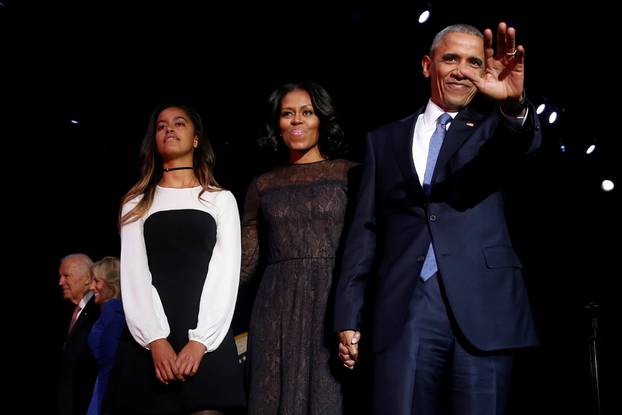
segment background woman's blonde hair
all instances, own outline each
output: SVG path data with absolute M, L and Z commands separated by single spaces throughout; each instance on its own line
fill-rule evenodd
M 120 262 L 117 257 L 107 256 L 94 263 L 91 269 L 91 278 L 105 281 L 111 289 L 113 293 L 113 298 L 120 298 L 121 294 L 120 289 Z

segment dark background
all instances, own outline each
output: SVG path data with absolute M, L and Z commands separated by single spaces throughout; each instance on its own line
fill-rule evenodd
M 2 140 L 7 190 L 3 198 L 12 249 L 8 263 L 18 265 L 6 294 L 27 301 L 27 310 L 18 312 L 28 323 L 9 327 L 21 339 L 13 354 L 26 357 L 22 367 L 35 367 L 16 371 L 28 379 L 15 386 L 32 397 L 34 375 L 37 399 L 21 401 L 30 412 L 54 413 L 58 354 L 71 310 L 57 288 L 59 258 L 71 252 L 83 252 L 95 259 L 120 253 L 116 223 L 120 198 L 137 179 L 137 152 L 152 108 L 160 102 L 180 99 L 193 104 L 203 115 L 217 155 L 216 178 L 235 194 L 241 207 L 249 179 L 270 167 L 270 161 L 254 147 L 267 96 L 280 82 L 311 79 L 326 87 L 337 102 L 352 151 L 350 158 L 359 160 L 366 131 L 414 112 L 429 96 L 428 82 L 421 76 L 420 62 L 434 34 L 449 23 L 466 22 L 483 29 L 504 20 L 517 28 L 518 41 L 526 47 L 527 92 L 536 104 L 545 100 L 562 111 L 559 122 L 552 126 L 545 125 L 543 150 L 527 166 L 508 195 L 510 223 L 525 272 L 543 346 L 519 357 L 511 403 L 515 414 L 593 413 L 587 337 L 590 333 L 590 318 L 584 307 L 589 302 L 599 303 L 602 398 L 605 409 L 615 407 L 612 370 L 620 345 L 611 338 L 619 325 L 614 283 L 619 274 L 616 257 L 619 206 L 614 200 L 619 189 L 604 194 L 598 186 L 603 178 L 617 179 L 618 169 L 614 169 L 620 138 L 608 131 L 619 111 L 608 101 L 619 94 L 618 51 L 609 45 L 615 27 L 613 15 L 596 2 L 580 7 L 563 6 L 563 11 L 539 1 L 501 2 L 472 2 L 459 6 L 447 1 L 434 1 L 432 20 L 421 26 L 416 21 L 422 2 L 331 5 L 308 2 L 266 5 L 237 3 L 199 6 L 184 2 L 145 2 L 142 6 L 125 2 L 41 2 L 0 0 Z M 242 291 L 235 326 L 243 330 L 253 294 Z M 599 145 L 589 157 L 583 151 L 593 140 Z

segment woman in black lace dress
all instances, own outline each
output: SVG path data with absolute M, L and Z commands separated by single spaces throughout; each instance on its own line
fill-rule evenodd
M 251 318 L 249 345 L 250 369 L 249 414 L 342 414 L 342 397 L 340 384 L 334 377 L 330 351 L 336 348 L 330 324 L 330 312 L 327 308 L 333 285 L 335 264 L 345 220 L 349 192 L 354 190 L 351 181 L 355 164 L 347 160 L 330 158 L 342 145 L 343 132 L 336 121 L 333 101 L 323 87 L 312 83 L 285 84 L 276 89 L 269 98 L 270 114 L 264 140 L 276 149 L 285 146 L 289 154 L 289 164 L 275 169 L 256 178 L 249 187 L 245 201 L 242 234 L 242 279 L 247 282 L 255 272 L 261 256 L 266 266 L 258 290 Z

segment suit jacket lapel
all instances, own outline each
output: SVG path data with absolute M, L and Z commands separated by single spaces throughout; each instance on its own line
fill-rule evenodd
M 452 122 L 445 136 L 438 156 L 433 175 L 432 184 L 440 178 L 436 176 L 443 170 L 443 167 L 458 150 L 462 145 L 475 130 L 485 115 L 468 107 L 458 113 Z
M 418 192 L 423 191 L 417 174 L 412 155 L 412 144 L 415 125 L 419 115 L 424 110 L 422 109 L 416 113 L 402 120 L 397 128 L 393 136 L 392 145 L 397 163 L 404 177 L 406 182 L 410 188 Z
M 95 307 L 97 306 L 94 301 L 94 296 L 92 296 L 87 303 L 84 308 L 81 312 L 72 329 L 69 333 L 68 338 L 72 337 L 74 333 L 80 332 L 80 327 L 86 323 L 90 318 L 90 313 L 93 312 Z

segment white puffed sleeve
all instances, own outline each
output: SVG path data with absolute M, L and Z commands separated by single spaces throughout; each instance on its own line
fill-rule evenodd
M 241 234 L 238 208 L 234 196 L 228 191 L 219 191 L 214 199 L 217 230 L 216 235 L 216 241 L 203 289 L 200 303 L 197 328 L 188 331 L 189 339 L 200 342 L 206 346 L 206 351 L 210 352 L 218 348 L 228 331 L 231 323 L 235 307 L 239 282 L 241 258 Z
M 141 218 L 133 222 L 121 226 L 121 249 L 120 266 L 121 290 L 123 301 L 123 306 L 128 327 L 133 337 L 141 346 L 148 348 L 149 343 L 155 340 L 168 337 L 170 329 L 158 292 L 152 284 L 152 276 L 149 270 L 143 231 L 144 220 Z M 140 196 L 124 204 L 122 211 L 123 216 L 139 202 Z

